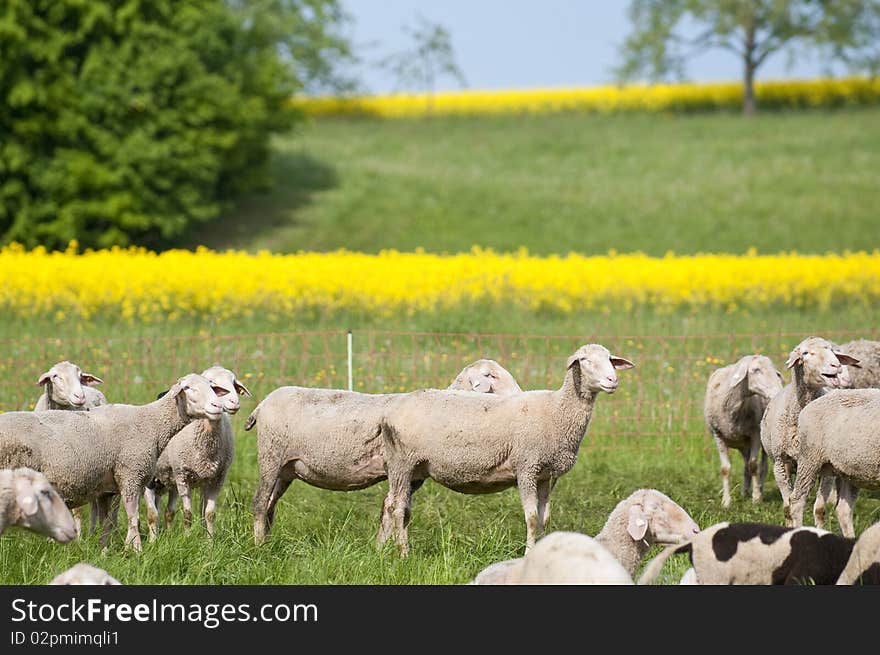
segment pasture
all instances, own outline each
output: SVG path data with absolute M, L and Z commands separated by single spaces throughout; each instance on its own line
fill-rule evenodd
M 215 316 L 144 323 L 101 315 L 85 321 L 59 315 L 29 319 L 0 316 L 0 410 L 30 409 L 39 394 L 36 378 L 55 361 L 68 358 L 106 380 L 101 388 L 111 402 L 147 403 L 179 376 L 218 363 L 233 369 L 254 394 L 234 418 L 236 458 L 218 505 L 216 539 L 209 539 L 201 525 L 185 530 L 180 519 L 140 554 L 124 551 L 121 525 L 104 554 L 94 534 L 65 546 L 17 529 L 0 536 L 0 569 L 5 584 L 42 584 L 81 559 L 102 567 L 126 584 L 454 584 L 467 582 L 486 564 L 522 554 L 525 532 L 517 490 L 482 496 L 462 496 L 429 482 L 415 495 L 408 560 L 397 557 L 391 545 L 377 553 L 374 540 L 386 483 L 352 493 L 327 492 L 296 482 L 282 499 L 268 544 L 253 546 L 251 502 L 257 476 L 255 438 L 242 427 L 257 401 L 278 385 L 346 386 L 346 330 L 354 329 L 354 389 L 373 393 L 446 385 L 464 365 L 482 356 L 497 359 L 527 388 L 558 388 L 566 357 L 580 344 L 596 340 L 637 365 L 621 373 L 618 393 L 599 398 L 576 465 L 554 488 L 550 529 L 597 533 L 615 504 L 640 487 L 656 487 L 678 501 L 702 527 L 724 519 L 782 523 L 781 501 L 770 472 L 761 504 L 740 498 L 741 459 L 732 453 L 733 506 L 722 509 L 717 457 L 702 420 L 702 397 L 709 372 L 749 352 L 764 352 L 781 368 L 790 348 L 811 333 L 842 341 L 857 337 L 880 338 L 875 308 L 845 301 L 824 309 L 784 305 L 764 309 L 660 311 L 649 306 L 564 312 L 482 304 L 389 316 L 339 311 L 306 311 L 271 321 L 261 316 L 220 320 Z M 326 119 L 275 142 L 275 188 L 245 201 L 214 226 L 206 226 L 179 244 L 289 251 L 344 248 L 369 252 L 390 248 L 459 252 L 478 245 L 508 252 L 525 245 L 532 253 L 678 252 L 812 252 L 874 249 L 880 241 L 877 219 L 880 110 L 766 114 L 747 121 L 734 115 L 662 116 L 520 116 L 387 121 Z M 857 533 L 880 518 L 879 498 L 863 493 L 854 508 Z M 662 582 L 675 582 L 687 560 L 671 561 Z

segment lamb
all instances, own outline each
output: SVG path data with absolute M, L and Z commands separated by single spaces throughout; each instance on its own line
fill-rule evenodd
M 790 499 L 792 486 L 790 481 L 793 470 L 797 464 L 798 451 L 797 438 L 797 422 L 799 413 L 810 402 L 823 395 L 828 388 L 838 388 L 840 384 L 839 374 L 843 365 L 858 365 L 858 360 L 843 352 L 832 342 L 816 337 L 810 337 L 800 342 L 791 352 L 786 362 L 786 367 L 793 370 L 793 380 L 770 400 L 761 421 L 761 442 L 765 451 L 774 461 L 774 476 L 782 497 L 785 525 L 792 526 Z M 833 488 L 833 477 L 824 481 L 816 498 L 815 513 L 824 517 L 824 507 Z
M 543 530 L 543 518 L 551 487 L 551 480 L 568 472 L 575 465 L 579 446 L 589 424 L 596 398 L 600 392 L 613 393 L 618 387 L 617 369 L 628 369 L 634 366 L 632 362 L 612 354 L 603 345 L 584 345 L 567 359 L 564 382 L 561 389 L 530 391 L 504 396 L 486 394 L 478 395 L 446 390 L 426 390 L 407 393 L 388 400 L 381 426 L 389 485 L 388 500 L 383 508 L 381 533 L 393 535 L 402 555 L 408 554 L 407 524 L 409 519 L 412 483 L 429 478 L 459 493 L 493 493 L 512 486 L 518 486 L 527 529 L 526 552 Z
M 722 491 L 722 507 L 729 507 L 731 502 L 729 475 L 730 471 L 729 446 L 739 450 L 744 460 L 744 473 L 742 493 L 745 497 L 750 487 L 753 502 L 760 502 L 767 470 L 767 455 L 761 446 L 760 435 L 760 422 L 770 399 L 782 390 L 784 382 L 781 372 L 777 371 L 768 357 L 756 354 L 743 357 L 734 364 L 717 369 L 709 377 L 704 404 L 704 415 L 707 426 L 716 443 L 721 463 Z
M 844 571 L 850 572 L 846 579 L 853 579 L 870 566 L 865 553 L 871 553 L 870 544 L 877 545 L 878 533 L 873 529 L 864 531 L 865 544 L 855 548 L 858 542 L 818 528 L 806 527 L 793 528 L 759 523 L 736 523 L 722 522 L 706 528 L 683 544 L 670 546 L 649 562 L 637 584 L 650 584 L 659 574 L 666 560 L 674 554 L 689 553 L 692 565 L 682 578 L 682 583 L 755 585 L 834 584 L 840 580 Z M 871 580 L 869 575 L 861 577 L 863 582 Z
M 212 366 L 200 374 L 214 386 L 223 389 L 226 393 L 222 397 L 224 415 L 215 422 L 207 419 L 192 421 L 173 437 L 159 457 L 154 479 L 144 491 L 150 542 L 157 538 L 158 511 L 157 495 L 165 489 L 169 490 L 165 516 L 166 528 L 170 528 L 175 511 L 177 496 L 182 497 L 185 525 L 189 527 L 192 520 L 191 490 L 202 489 L 201 511 L 208 535 L 213 536 L 216 501 L 224 483 L 234 455 L 234 434 L 229 416 L 237 413 L 240 407 L 239 393 L 250 397 L 250 392 L 236 377 L 235 373 L 220 366 Z
M 823 481 L 832 475 L 837 475 L 837 516 L 843 535 L 850 537 L 854 536 L 852 512 L 855 499 L 860 489 L 880 489 L 880 389 L 850 389 L 833 391 L 807 405 L 801 413 L 798 422 L 798 477 L 791 497 L 793 522 L 797 526 L 802 525 L 804 505 L 817 477 L 823 475 Z
M 851 555 L 843 571 L 837 580 L 836 585 L 848 585 L 861 584 L 880 585 L 880 521 L 863 531 L 854 545 Z
M 40 375 L 36 386 L 44 386 L 44 391 L 35 404 L 34 411 L 57 410 L 85 410 L 102 405 L 108 404 L 104 394 L 91 386 L 104 383 L 101 379 L 89 373 L 83 372 L 79 366 L 65 360 L 54 365 L 48 370 Z
M 0 469 L 0 535 L 8 527 L 17 526 L 51 538 L 61 543 L 67 543 L 78 537 L 74 517 L 57 491 L 43 474 L 31 468 L 21 467 L 12 469 Z
M 274 390 L 262 400 L 247 419 L 244 429 L 248 431 L 257 425 L 258 458 L 260 477 L 253 501 L 254 527 L 254 542 L 258 545 L 264 542 L 273 523 L 276 505 L 291 483 L 298 479 L 319 488 L 337 491 L 349 491 L 363 489 L 386 479 L 383 445 L 379 425 L 388 402 L 401 394 L 368 394 L 351 391 L 284 386 Z M 480 360 L 464 368 L 452 382 L 452 386 L 474 384 L 485 393 L 519 386 L 508 372 L 495 363 L 498 382 L 479 381 L 480 375 L 472 375 L 474 367 L 483 368 Z M 509 377 L 513 385 L 503 383 Z M 474 391 L 462 391 L 471 396 Z M 422 483 L 416 482 L 413 491 Z
M 190 374 L 179 379 L 163 398 L 145 405 L 108 404 L 94 408 L 87 412 L 11 412 L 0 415 L 0 466 L 28 466 L 44 473 L 69 507 L 78 507 L 108 492 L 120 492 L 128 517 L 128 532 L 124 543 L 140 551 L 141 543 L 138 528 L 138 502 L 146 484 L 153 475 L 158 457 L 171 438 L 193 419 L 204 418 L 218 420 L 222 413 L 222 404 L 216 393 L 225 393 L 200 375 Z M 105 522 L 102 543 L 109 539 L 109 522 Z
M 840 345 L 841 350 L 851 355 L 859 360 L 859 366 L 848 370 L 851 381 L 850 388 L 880 388 L 880 341 L 858 339 Z
M 54 365 L 48 370 L 40 375 L 36 386 L 44 386 L 44 391 L 35 403 L 34 411 L 57 410 L 86 410 L 108 403 L 102 392 L 90 385 L 102 384 L 103 380 L 89 373 L 86 373 L 77 365 L 65 360 Z M 97 501 L 91 502 L 90 523 L 91 530 L 95 531 L 96 519 L 101 512 Z M 81 508 L 73 508 L 73 514 L 77 524 L 78 533 L 81 533 Z
M 49 583 L 51 585 L 121 585 L 120 581 L 113 577 L 106 571 L 87 563 L 81 562 L 54 577 Z
M 663 493 L 655 489 L 639 489 L 617 504 L 599 534 L 591 541 L 612 555 L 626 573 L 630 581 L 645 555 L 653 544 L 674 544 L 679 543 L 699 532 L 699 527 L 684 509 Z M 477 575 L 472 584 L 512 584 L 523 583 L 527 577 L 538 583 L 585 583 L 591 568 L 585 563 L 570 562 L 564 557 L 549 557 L 549 553 L 558 549 L 542 548 L 542 554 L 538 555 L 539 545 L 554 535 L 549 535 L 537 542 L 534 549 L 525 557 L 492 564 Z M 586 553 L 594 553 L 596 548 L 583 546 Z M 545 571 L 549 577 L 541 578 L 538 571 Z M 541 561 L 540 565 L 529 565 L 529 561 Z M 589 544 L 580 538 L 575 543 Z M 539 560 L 530 560 L 534 554 Z

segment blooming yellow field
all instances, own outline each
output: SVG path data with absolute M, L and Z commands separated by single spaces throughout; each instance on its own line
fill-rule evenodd
M 577 255 L 537 257 L 524 252 L 502 254 L 476 249 L 455 256 L 388 251 L 373 255 L 350 252 L 281 254 L 174 250 L 159 254 L 138 248 L 77 252 L 74 245 L 65 252 L 29 251 L 15 244 L 0 249 L 0 310 L 12 316 L 91 317 L 97 315 L 121 316 L 126 320 L 147 322 L 210 315 L 220 319 L 261 314 L 274 321 L 305 309 L 368 311 L 379 315 L 439 310 L 474 301 L 517 305 L 532 310 L 577 311 L 582 309 L 621 310 L 646 304 L 663 309 L 710 306 L 732 311 L 743 306 L 828 306 L 839 301 L 866 306 L 880 301 L 880 252 L 816 256 L 792 254 L 761 256 L 754 254 L 650 257 L 642 254 Z
M 738 110 L 742 103 L 742 85 L 737 82 L 723 83 L 697 83 L 613 86 L 497 91 L 468 91 L 437 93 L 430 97 L 423 94 L 400 94 L 381 96 L 336 97 L 332 96 L 299 98 L 293 101 L 293 105 L 314 116 L 351 115 L 369 115 L 388 118 L 433 115 L 470 115 L 575 111 L 606 113 L 630 111 L 662 112 L 669 111 L 682 112 L 724 109 Z M 842 78 L 825 79 L 757 82 L 756 90 L 759 106 L 765 109 L 854 106 L 880 103 L 880 79 Z

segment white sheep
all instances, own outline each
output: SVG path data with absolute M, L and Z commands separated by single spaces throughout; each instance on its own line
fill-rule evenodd
M 797 423 L 800 412 L 808 403 L 823 395 L 830 388 L 838 388 L 840 384 L 839 374 L 843 365 L 858 365 L 858 360 L 842 352 L 833 342 L 817 337 L 810 337 L 800 342 L 791 352 L 786 362 L 786 367 L 793 370 L 792 381 L 770 400 L 761 421 L 761 442 L 764 449 L 774 462 L 774 478 L 782 496 L 785 525 L 792 526 L 790 502 L 791 488 L 791 476 L 797 465 L 798 450 L 797 437 Z M 814 511 L 818 516 L 824 516 L 824 509 L 833 488 L 833 478 L 829 477 L 823 482 L 817 495 Z
M 216 501 L 223 486 L 234 456 L 234 435 L 230 416 L 238 412 L 240 405 L 239 393 L 250 397 L 250 392 L 237 378 L 234 372 L 220 366 L 212 366 L 201 373 L 214 387 L 222 389 L 226 392 L 221 398 L 224 414 L 218 421 L 205 419 L 193 421 L 172 438 L 159 457 L 154 478 L 144 491 L 150 540 L 156 540 L 159 514 L 156 495 L 167 489 L 168 497 L 165 515 L 166 528 L 170 527 L 174 517 L 178 495 L 182 498 L 185 524 L 188 528 L 192 520 L 192 491 L 199 488 L 202 493 L 201 511 L 208 534 L 213 536 Z
M 108 403 L 102 392 L 91 385 L 103 384 L 101 379 L 89 373 L 83 372 L 79 366 L 66 360 L 57 363 L 40 375 L 36 386 L 44 386 L 43 392 L 35 404 L 34 411 L 43 411 L 52 409 L 67 410 L 85 410 Z
M 724 522 L 707 527 L 684 543 L 668 547 L 648 563 L 638 583 L 649 584 L 658 576 L 668 557 L 677 554 L 689 554 L 692 566 L 681 581 L 685 584 L 720 585 L 750 585 L 835 584 L 846 569 L 852 571 L 859 567 L 850 564 L 854 551 L 858 562 L 865 563 L 865 548 L 854 549 L 857 540 L 843 537 L 821 529 L 809 527 L 794 528 L 760 523 L 734 523 Z M 866 532 L 866 540 L 876 544 L 876 531 Z
M 451 390 L 467 390 L 482 393 L 492 393 L 503 395 L 522 392 L 521 388 L 513 376 L 496 361 L 489 359 L 480 359 L 468 365 L 461 371 L 447 388 Z
M 682 542 L 699 532 L 699 527 L 684 509 L 663 493 L 655 489 L 639 489 L 617 504 L 594 541 L 612 555 L 630 578 L 634 575 L 644 556 L 653 544 L 674 544 Z M 472 584 L 516 584 L 522 582 L 523 566 L 546 538 L 539 540 L 526 557 L 495 563 L 480 572 Z M 564 557 L 558 557 L 559 561 L 542 565 L 548 570 L 559 569 L 546 583 L 559 583 L 565 581 L 567 563 Z M 585 562 L 583 572 L 587 574 L 589 567 Z M 543 582 L 535 575 L 531 575 L 537 583 Z M 546 555 L 540 555 L 541 561 L 545 561 Z M 569 581 L 573 584 L 579 582 L 573 578 Z
M 35 404 L 34 411 L 59 410 L 86 410 L 108 403 L 103 393 L 91 385 L 103 384 L 103 380 L 92 374 L 83 372 L 79 366 L 66 360 L 57 363 L 38 377 L 37 385 L 45 388 Z M 90 527 L 94 531 L 98 515 L 102 513 L 97 500 L 91 502 Z M 73 508 L 73 514 L 77 524 L 78 533 L 81 533 L 81 508 Z
M 12 469 L 0 469 L 0 535 L 8 527 L 17 526 L 51 538 L 61 543 L 67 543 L 78 537 L 74 517 L 59 494 L 43 474 L 30 468 L 21 467 Z
M 852 512 L 855 499 L 860 489 L 880 490 L 880 389 L 869 388 L 833 391 L 807 405 L 801 412 L 798 423 L 798 475 L 791 498 L 791 512 L 795 526 L 802 525 L 806 497 L 813 487 L 818 475 L 823 475 L 823 482 L 831 475 L 837 475 L 837 516 L 843 534 L 850 537 L 854 536 Z
M 81 562 L 54 577 L 49 583 L 51 585 L 121 585 L 120 581 L 113 577 L 105 570 L 84 562 Z
M 491 581 L 492 571 L 482 573 L 473 583 L 482 584 L 543 585 L 561 584 L 634 585 L 632 577 L 608 549 L 597 540 L 587 535 L 571 532 L 557 531 L 540 538 L 523 558 L 493 565 L 496 577 L 499 572 L 503 573 L 504 579 Z
M 323 489 L 345 491 L 363 489 L 386 479 L 383 444 L 379 425 L 388 402 L 402 394 L 368 394 L 352 391 L 284 386 L 272 391 L 258 404 L 245 423 L 245 431 L 258 427 L 257 441 L 260 478 L 253 498 L 254 540 L 258 545 L 264 542 L 274 521 L 275 509 L 279 500 L 295 479 Z M 452 383 L 472 386 L 469 373 L 477 361 L 462 370 Z M 479 382 L 479 372 L 475 379 L 481 392 L 493 393 L 498 386 L 493 382 L 487 385 Z M 499 380 L 513 377 L 497 363 Z M 421 485 L 421 481 L 416 481 L 413 491 Z
M 715 442 L 721 463 L 722 491 L 722 507 L 729 507 L 731 502 L 729 477 L 731 465 L 727 449 L 731 447 L 740 451 L 744 464 L 742 493 L 745 498 L 751 486 L 752 502 L 759 502 L 762 497 L 763 485 L 767 472 L 767 455 L 761 446 L 760 435 L 760 422 L 770 399 L 782 390 L 784 381 L 780 372 L 776 370 L 768 357 L 756 354 L 744 356 L 735 363 L 715 370 L 709 377 L 704 402 L 704 415 L 707 426 Z
M 847 386 L 851 388 L 880 388 L 880 341 L 857 339 L 840 345 L 840 349 L 859 360 L 859 365 L 851 369 L 847 367 L 851 382 Z
M 179 379 L 162 399 L 143 405 L 110 404 L 97 407 L 87 412 L 11 412 L 0 415 L 0 466 L 27 466 L 42 471 L 69 506 L 80 506 L 102 495 L 115 492 L 120 494 L 128 517 L 128 531 L 125 543 L 140 551 L 141 545 L 138 524 L 138 502 L 148 481 L 152 478 L 159 454 L 171 438 L 193 419 L 204 418 L 219 419 L 222 414 L 222 403 L 209 382 L 200 375 L 190 374 Z M 109 538 L 109 521 L 105 521 L 102 544 Z
M 407 523 L 409 519 L 412 483 L 430 478 L 452 490 L 468 494 L 497 492 L 512 486 L 518 488 L 524 512 L 527 532 L 526 549 L 530 549 L 543 529 L 543 517 L 553 480 L 568 472 L 575 465 L 579 446 L 589 424 L 596 397 L 600 392 L 613 393 L 618 387 L 617 369 L 633 368 L 632 362 L 612 354 L 602 345 L 592 344 L 581 347 L 567 359 L 563 386 L 555 391 L 530 391 L 504 396 L 444 390 L 423 390 L 397 396 L 389 400 L 381 427 L 390 492 L 383 508 L 381 534 L 393 535 L 403 556 L 408 553 Z
M 847 563 L 836 582 L 837 585 L 880 585 L 880 521 L 863 531 L 857 540 Z

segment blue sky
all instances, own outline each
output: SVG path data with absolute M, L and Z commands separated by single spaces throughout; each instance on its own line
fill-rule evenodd
M 628 2 L 617 0 L 441 0 L 342 0 L 342 5 L 354 20 L 348 31 L 359 53 L 366 61 L 374 61 L 389 53 L 407 50 L 411 43 L 401 29 L 404 24 L 414 25 L 419 13 L 432 22 L 441 23 L 450 30 L 457 59 L 470 87 L 476 89 L 525 88 L 567 86 L 589 86 L 612 81 L 610 70 L 616 61 L 617 50 L 630 28 L 626 13 Z M 689 79 L 699 81 L 740 79 L 740 65 L 735 56 L 723 51 L 713 51 L 693 60 L 688 67 Z M 822 73 L 822 64 L 813 56 L 802 55 L 791 63 L 784 52 L 768 59 L 759 72 L 759 78 L 814 77 Z M 390 93 L 394 87 L 393 77 L 374 66 L 360 66 L 359 74 L 369 92 Z M 458 89 L 454 80 L 439 80 L 438 90 Z

